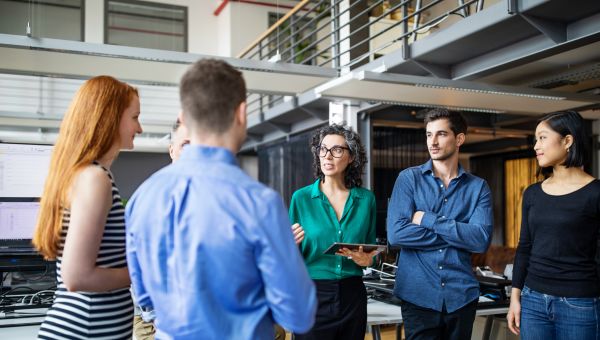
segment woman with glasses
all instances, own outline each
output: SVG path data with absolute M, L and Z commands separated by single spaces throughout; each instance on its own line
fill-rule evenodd
M 375 243 L 375 197 L 370 191 L 361 187 L 362 183 L 361 177 L 367 160 L 359 135 L 350 129 L 340 125 L 332 125 L 321 128 L 312 138 L 313 164 L 316 180 L 313 184 L 298 190 L 293 194 L 289 213 L 296 242 L 299 245 L 310 275 L 317 287 L 318 308 L 314 327 L 307 334 L 295 335 L 295 339 L 364 339 L 367 315 L 367 301 L 365 288 L 362 282 L 362 268 L 371 265 L 376 252 L 364 252 L 362 248 L 354 251 L 343 247 L 335 256 L 323 253 L 333 242 L 371 244 Z
M 585 340 L 600 339 L 600 277 L 598 260 L 599 250 L 598 244 L 600 225 L 600 181 L 586 173 L 582 168 L 589 154 L 589 139 L 586 135 L 583 119 L 576 111 L 549 113 L 539 121 L 535 132 L 536 142 L 534 148 L 539 166 L 546 179 L 527 188 L 523 194 L 521 232 L 514 265 L 510 308 L 507 315 L 508 326 L 513 333 L 521 335 L 521 339 L 572 339 Z

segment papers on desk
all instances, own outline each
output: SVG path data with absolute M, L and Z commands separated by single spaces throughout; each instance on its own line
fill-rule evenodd
M 493 302 L 494 300 L 490 298 L 483 296 L 479 296 L 478 302 L 480 303 L 485 302 Z

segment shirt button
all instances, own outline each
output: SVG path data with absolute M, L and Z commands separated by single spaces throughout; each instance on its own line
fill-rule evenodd
M 338 264 L 337 267 L 341 267 L 342 266 Z
M 445 285 L 444 281 L 443 283 L 442 281 L 441 286 L 444 287 Z
M 442 214 L 442 218 L 445 218 L 444 214 L 443 216 Z
M 441 249 L 439 250 L 440 254 L 443 250 Z
M 439 269 L 442 270 L 443 268 L 443 266 L 439 266 Z
M 337 232 L 340 234 L 343 232 L 339 231 Z
M 443 188 L 443 184 L 440 184 L 440 188 Z
M 445 197 L 444 202 L 447 202 L 449 200 L 446 198 Z

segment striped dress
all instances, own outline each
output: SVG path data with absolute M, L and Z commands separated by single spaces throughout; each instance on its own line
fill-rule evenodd
M 68 292 L 64 284 L 61 275 L 62 252 L 70 220 L 70 211 L 65 208 L 61 238 L 57 259 L 57 288 L 54 302 L 39 330 L 38 339 L 131 339 L 132 332 L 134 308 L 129 288 L 125 288 L 108 292 L 97 293 L 91 292 Z M 126 267 L 124 209 L 119 192 L 109 171 L 103 167 L 112 183 L 112 206 L 108 215 L 96 263 L 97 267 L 112 268 Z M 97 162 L 93 163 L 100 166 Z

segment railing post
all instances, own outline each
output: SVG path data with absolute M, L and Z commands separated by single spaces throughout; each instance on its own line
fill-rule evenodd
M 413 16 L 413 42 L 417 40 L 417 35 L 416 31 L 417 31 L 419 27 L 419 23 L 421 15 L 420 11 L 422 3 L 422 0 L 417 0 L 416 3 L 414 11 L 416 12 L 415 16 Z
M 290 46 L 294 46 L 296 42 L 296 29 L 295 24 L 296 24 L 295 20 L 296 14 L 293 14 L 290 18 L 290 43 L 289 41 Z M 292 63 L 296 63 L 296 59 L 295 61 L 296 56 L 295 52 L 295 48 L 290 48 L 290 52 L 291 58 Z M 282 54 L 282 59 L 285 58 Z M 285 50 L 285 46 L 284 45 L 283 50 Z
M 403 59 L 407 60 L 410 58 L 409 47 L 409 35 L 407 35 L 408 31 L 408 22 L 407 18 L 408 14 L 408 2 L 402 5 L 402 20 L 403 20 L 402 24 L 404 37 L 403 40 L 403 49 L 402 53 Z
M 264 96 L 263 94 L 259 94 L 259 111 L 261 115 L 264 113 L 263 106 L 263 102 Z
M 332 32 L 331 37 L 332 41 L 331 54 L 333 56 L 337 56 L 332 59 L 332 67 L 338 70 L 339 74 L 340 62 L 340 58 L 339 54 L 340 48 L 339 42 L 340 38 L 339 29 L 340 24 L 339 23 L 339 10 L 336 4 L 336 0 L 331 0 L 330 12 L 333 20 L 331 22 L 331 30 Z
M 263 59 L 262 50 L 262 41 L 261 39 L 258 43 L 258 50 L 259 60 L 262 60 Z
M 460 8 L 462 9 L 459 11 L 462 12 L 463 17 L 466 17 L 470 15 L 470 8 L 468 6 Z M 464 0 L 458 0 L 458 6 L 460 7 L 465 5 Z
M 337 11 L 339 22 L 339 48 L 339 65 L 340 73 L 343 74 L 350 72 L 350 67 L 351 57 L 352 41 L 351 37 L 352 25 L 349 24 L 351 17 L 349 9 L 352 0 L 344 0 L 337 3 L 339 3 Z

